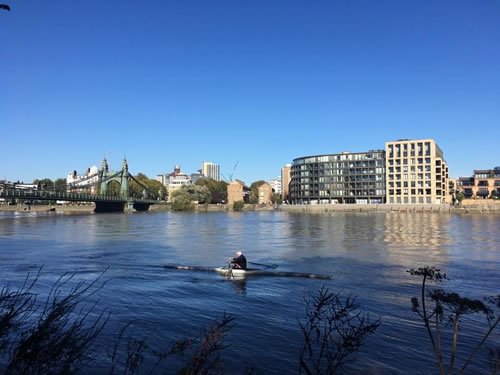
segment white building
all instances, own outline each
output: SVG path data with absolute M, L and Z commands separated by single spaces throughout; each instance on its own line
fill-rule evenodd
M 174 167 L 174 171 L 168 175 L 167 185 L 166 185 L 168 192 L 170 198 L 172 192 L 178 189 L 182 186 L 191 183 L 191 179 L 189 176 L 182 172 L 179 165 L 175 165 Z
M 168 178 L 167 174 L 160 174 L 156 176 L 155 180 L 159 182 L 166 187 L 167 187 L 168 183 Z
M 68 191 L 74 191 L 85 192 L 89 193 L 94 194 L 96 193 L 98 178 L 98 167 L 95 165 L 87 169 L 85 175 L 77 175 L 76 169 L 72 172 L 68 173 L 66 181 Z
M 220 166 L 217 164 L 209 162 L 202 162 L 201 167 L 201 173 L 205 176 L 214 180 L 219 181 L 220 181 Z
M 271 179 L 269 183 L 271 187 L 274 191 L 276 193 L 281 194 L 282 192 L 281 176 L 279 176 L 275 179 Z

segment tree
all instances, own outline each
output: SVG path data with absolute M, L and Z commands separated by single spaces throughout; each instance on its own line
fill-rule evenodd
M 228 183 L 224 181 L 218 181 L 208 178 L 200 178 L 196 180 L 195 185 L 200 186 L 204 186 L 208 188 L 211 194 L 211 204 L 223 203 L 227 201 L 227 187 Z
M 106 195 L 111 196 L 119 197 L 121 193 L 121 187 L 119 182 L 112 180 L 107 185 Z
M 209 203 L 211 199 L 211 193 L 209 189 L 205 186 L 200 186 L 191 184 L 187 184 L 182 186 L 177 190 L 172 193 L 172 198 L 183 196 L 191 201 L 196 201 L 201 204 L 205 203 Z
M 171 203 L 172 210 L 177 211 L 190 211 L 194 209 L 194 205 L 191 199 L 185 194 L 172 194 L 172 205 Z
M 477 345 L 459 370 L 459 374 L 463 373 L 468 365 L 476 355 L 483 344 L 496 327 L 500 321 L 500 315 L 495 319 L 492 310 L 487 307 L 482 301 L 462 297 L 456 293 L 448 293 L 441 289 L 437 289 L 430 291 L 426 291 L 426 282 L 440 282 L 447 279 L 446 274 L 440 272 L 440 268 L 426 267 L 408 270 L 411 275 L 422 277 L 421 298 L 413 297 L 411 300 L 413 310 L 424 322 L 441 374 L 453 374 L 456 358 L 456 352 L 459 332 L 460 320 L 464 315 L 479 314 L 483 314 L 488 322 L 489 328 L 484 334 L 481 340 Z M 441 337 L 444 328 L 448 328 L 452 326 L 452 347 L 450 351 L 450 362 L 446 371 L 442 352 Z M 500 295 L 493 297 L 487 297 L 486 300 L 500 309 Z M 432 307 L 428 309 L 426 302 L 430 302 Z M 446 318 L 447 322 L 442 328 L 443 319 Z M 433 327 L 435 332 L 431 332 Z
M 267 183 L 266 182 L 262 180 L 258 180 L 258 181 L 253 182 L 250 187 L 250 192 L 248 200 L 249 203 L 254 204 L 258 204 L 259 200 L 259 196 L 258 191 L 259 187 L 265 183 Z
M 282 203 L 282 199 L 281 195 L 277 193 L 273 193 L 271 197 L 271 202 L 274 204 L 280 204 Z
M 129 192 L 131 197 L 142 198 L 145 189 L 149 197 L 153 199 L 158 199 L 161 195 L 164 199 L 168 194 L 165 186 L 158 181 L 153 179 L 149 179 L 145 174 L 140 173 L 135 177 L 135 180 L 131 179 L 129 183 Z M 142 185 L 146 186 L 146 190 Z M 135 181 L 136 179 L 140 184 Z
M 457 192 L 456 194 L 456 198 L 459 203 L 461 203 L 465 197 L 463 192 Z
M 55 189 L 58 192 L 65 192 L 67 187 L 66 186 L 66 179 L 61 178 L 59 178 L 54 181 Z
M 33 184 L 37 185 L 39 190 L 50 190 L 54 189 L 54 183 L 51 179 L 47 178 L 46 178 L 39 180 L 40 179 L 35 179 L 33 182 Z

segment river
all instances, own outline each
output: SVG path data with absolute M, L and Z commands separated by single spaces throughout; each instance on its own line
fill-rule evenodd
M 299 324 L 304 318 L 304 298 L 316 292 L 323 286 L 347 296 L 356 296 L 361 308 L 373 319 L 381 319 L 381 325 L 361 349 L 355 362 L 348 366 L 347 372 L 385 374 L 438 373 L 430 344 L 423 324 L 411 310 L 410 298 L 419 295 L 420 279 L 410 276 L 406 270 L 427 265 L 440 267 L 451 278 L 439 286 L 467 297 L 479 298 L 500 293 L 500 215 L 460 215 L 421 213 L 363 213 L 297 214 L 278 212 L 211 213 L 179 213 L 161 212 L 124 214 L 0 213 L 0 285 L 21 283 L 29 272 L 44 266 L 37 289 L 42 295 L 63 272 L 75 272 L 78 279 L 92 280 L 109 266 L 104 278 L 110 281 L 98 293 L 99 307 L 113 314 L 100 340 L 103 345 L 110 341 L 119 324 L 134 320 L 134 335 L 146 338 L 151 347 L 159 347 L 170 340 L 200 333 L 200 328 L 226 312 L 234 316 L 236 325 L 228 336 L 229 348 L 223 352 L 226 373 L 244 373 L 243 368 L 254 368 L 257 373 L 272 374 L 297 373 L 301 338 Z M 279 265 L 278 270 L 333 275 L 332 280 L 272 277 L 255 277 L 242 281 L 227 280 L 216 273 L 168 270 L 162 265 L 177 264 L 204 266 L 221 266 L 237 250 L 242 250 L 249 261 Z M 479 339 L 486 323 L 480 316 L 464 319 L 459 339 L 458 364 L 462 364 L 465 356 Z M 486 346 L 471 365 L 469 373 L 484 373 L 489 370 Z M 104 373 L 105 356 L 83 372 Z M 500 346 L 500 328 L 488 342 L 488 346 Z M 166 372 L 175 372 L 172 366 Z

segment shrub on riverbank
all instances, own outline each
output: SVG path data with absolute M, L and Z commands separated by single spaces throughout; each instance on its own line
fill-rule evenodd
M 242 211 L 244 207 L 244 202 L 242 201 L 235 201 L 233 204 L 233 211 Z

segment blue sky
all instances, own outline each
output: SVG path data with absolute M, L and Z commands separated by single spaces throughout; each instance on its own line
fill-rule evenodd
M 0 179 L 29 181 L 44 177 L 63 177 L 75 168 L 80 173 L 107 154 L 113 168 L 118 168 L 126 155 L 131 173 L 143 172 L 149 176 L 172 171 L 175 163 L 188 173 L 196 172 L 203 160 L 221 164 L 221 172 L 248 182 L 277 177 L 282 166 L 300 156 L 384 148 L 384 142 L 402 138 L 434 138 L 444 152 L 452 176 L 470 175 L 473 169 L 491 168 L 500 164 L 500 1 L 294 1 L 290 0 L 108 1 L 33 1 L 2 0 L 11 6 L 11 12 L 0 11 L 0 116 L 1 144 Z

